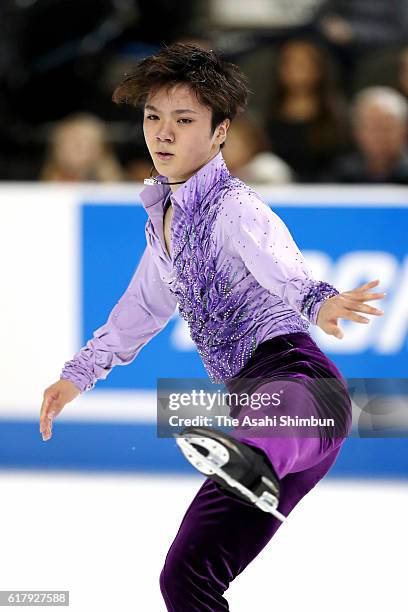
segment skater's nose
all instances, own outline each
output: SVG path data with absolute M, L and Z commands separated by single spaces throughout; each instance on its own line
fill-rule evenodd
M 159 142 L 165 142 L 170 143 L 174 141 L 174 133 L 170 124 L 163 121 L 164 122 L 160 122 L 160 124 L 157 129 L 156 136 L 156 140 Z

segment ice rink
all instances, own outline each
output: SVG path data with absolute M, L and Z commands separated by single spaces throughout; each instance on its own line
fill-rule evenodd
M 70 590 L 70 609 L 76 612 L 154 612 L 165 611 L 159 588 L 159 575 L 167 552 L 189 503 L 203 480 L 203 476 L 184 476 L 134 475 L 90 473 L 30 471 L 0 471 L 0 485 L 2 493 L 0 538 L 1 544 L 1 590 Z M 256 610 L 291 612 L 302 610 L 317 612 L 342 612 L 346 609 L 376 612 L 406 612 L 406 571 L 408 492 L 405 480 L 343 480 L 326 477 L 300 502 L 263 551 L 232 584 L 226 593 L 232 612 L 246 612 Z
M 0 590 L 69 590 L 72 612 L 166 612 L 158 581 L 165 557 L 188 507 L 204 480 L 181 455 L 173 439 L 157 436 L 157 380 L 198 381 L 207 386 L 207 376 L 185 320 L 177 313 L 127 367 L 118 367 L 91 392 L 82 394 L 58 416 L 52 441 L 42 442 L 38 421 L 44 390 L 59 378 L 62 367 L 104 322 L 126 287 L 145 246 L 146 212 L 137 197 L 143 185 L 36 185 L 30 183 L 0 186 L 7 223 L 0 225 L 0 250 L 6 265 L 2 274 L 3 308 L 0 409 L 0 485 L 1 489 L 0 556 Z M 406 380 L 407 348 L 406 296 L 408 291 L 406 240 L 408 205 L 406 188 L 382 186 L 346 187 L 287 186 L 263 188 L 261 197 L 278 212 L 298 241 L 316 279 L 323 279 L 343 291 L 380 277 L 382 291 L 386 291 L 385 316 L 364 326 L 343 320 L 345 335 L 341 342 L 313 326 L 310 333 L 347 379 L 354 399 L 353 431 L 329 474 L 298 504 L 259 556 L 236 579 L 225 594 L 232 612 L 407 612 L 408 431 L 399 429 L 406 421 L 408 391 L 392 411 L 371 400 L 369 380 L 383 380 L 384 397 L 396 396 L 395 381 Z

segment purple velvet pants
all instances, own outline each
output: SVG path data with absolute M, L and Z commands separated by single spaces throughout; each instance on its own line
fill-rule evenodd
M 230 379 L 227 384 L 228 391 L 245 390 L 246 380 L 260 380 L 260 384 L 250 390 L 276 392 L 282 385 L 279 377 L 296 380 L 334 379 L 339 386 L 332 392 L 318 394 L 318 400 L 302 383 L 291 386 L 286 402 L 279 409 L 291 414 L 305 412 L 335 417 L 338 428 L 336 436 L 270 436 L 253 437 L 240 431 L 232 433 L 237 439 L 259 448 L 266 454 L 280 480 L 280 498 L 278 510 L 287 517 L 296 504 L 324 477 L 334 463 L 351 426 L 351 403 L 344 378 L 334 364 L 319 348 L 308 333 L 297 332 L 279 336 L 259 345 L 254 355 L 234 379 Z M 168 610 L 175 612 L 217 612 L 229 610 L 228 602 L 223 595 L 230 583 L 264 548 L 282 523 L 276 518 L 221 488 L 218 484 L 207 478 L 198 491 L 185 514 L 177 534 L 168 552 L 160 577 L 160 588 Z

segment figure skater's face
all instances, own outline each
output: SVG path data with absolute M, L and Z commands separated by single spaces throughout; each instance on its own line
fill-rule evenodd
M 186 84 L 178 84 L 169 90 L 162 88 L 147 97 L 144 109 L 143 131 L 146 143 L 154 165 L 158 172 L 168 178 L 169 182 L 186 181 L 219 152 L 219 145 L 225 140 L 230 121 L 226 119 L 218 125 L 213 134 L 211 128 L 212 110 L 199 102 L 193 91 Z M 183 185 L 172 185 L 170 189 L 174 191 Z M 167 156 L 161 156 L 160 152 L 172 154 Z

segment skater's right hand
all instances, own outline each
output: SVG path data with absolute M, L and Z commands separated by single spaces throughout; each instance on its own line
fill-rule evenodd
M 40 414 L 40 431 L 44 441 L 51 439 L 52 423 L 53 419 L 60 413 L 65 405 L 79 395 L 80 391 L 74 383 L 66 379 L 61 379 L 50 386 L 44 391 L 42 404 Z

